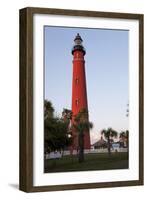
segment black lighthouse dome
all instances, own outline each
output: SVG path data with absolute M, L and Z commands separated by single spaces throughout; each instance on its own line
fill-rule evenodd
M 84 53 L 85 56 L 86 52 L 86 51 L 82 44 L 83 41 L 80 35 L 79 34 L 78 32 L 74 40 L 74 45 L 72 49 L 72 53 L 73 55 L 76 50 L 81 51 Z

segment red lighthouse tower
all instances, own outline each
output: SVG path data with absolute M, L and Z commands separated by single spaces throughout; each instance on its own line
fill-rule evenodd
M 88 110 L 87 95 L 86 85 L 85 66 L 85 62 L 84 57 L 86 53 L 86 52 L 82 44 L 83 41 L 80 35 L 78 33 L 74 40 L 74 45 L 72 50 L 73 60 L 73 70 L 72 89 L 72 110 L 73 116 L 77 115 L 81 109 L 85 109 Z M 88 132 L 84 134 L 84 149 L 90 149 L 90 137 L 89 130 Z M 76 133 L 72 133 L 74 137 L 73 146 L 74 150 L 78 148 L 78 139 Z

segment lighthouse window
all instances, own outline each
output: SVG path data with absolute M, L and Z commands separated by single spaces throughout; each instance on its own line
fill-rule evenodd
M 79 79 L 77 77 L 75 80 L 76 85 L 77 84 L 79 83 Z
M 79 104 L 79 99 L 76 99 L 76 106 L 80 105 Z

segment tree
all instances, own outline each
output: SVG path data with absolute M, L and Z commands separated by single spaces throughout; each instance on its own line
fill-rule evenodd
M 84 136 L 88 130 L 92 128 L 93 126 L 93 125 L 90 121 L 89 123 L 88 116 L 88 111 L 86 109 L 82 109 L 75 117 L 74 115 L 74 122 L 72 127 L 73 131 L 76 131 L 78 135 L 78 146 L 79 148 L 78 159 L 80 163 L 83 162 L 84 162 Z
M 123 140 L 123 146 L 125 146 L 124 143 L 126 143 L 126 146 L 128 149 L 129 145 L 129 131 L 127 130 L 125 131 L 123 131 L 121 132 L 119 137 Z
M 50 119 L 53 118 L 54 110 L 54 109 L 51 102 L 47 100 L 45 100 L 44 103 L 44 117 L 45 121 L 46 119 Z
M 107 144 L 108 149 L 108 153 L 110 156 L 111 152 L 111 139 L 112 141 L 113 137 L 117 137 L 118 133 L 114 130 L 111 128 L 106 129 L 108 130 L 104 129 L 101 131 L 101 134 L 104 135 L 105 139 L 106 138 L 108 145 Z
M 45 123 L 45 140 L 48 147 L 48 151 L 56 151 L 54 150 L 64 151 L 65 147 L 69 146 L 71 143 L 71 138 L 68 137 L 68 124 L 66 123 L 61 119 L 57 118 L 52 118 L 54 119 L 51 119 L 46 122 Z
M 72 140 L 73 139 L 68 137 L 69 132 L 68 125 L 69 127 L 69 123 L 67 119 L 66 121 L 61 118 L 54 117 L 54 109 L 51 102 L 47 100 L 45 100 L 44 105 L 44 129 L 45 147 L 45 153 L 47 152 L 56 151 L 54 150 L 64 151 L 65 147 L 69 146 L 71 144 Z
M 64 120 L 68 120 L 69 124 L 70 122 L 70 121 L 72 118 L 72 111 L 68 109 L 64 108 L 63 107 L 62 117 Z

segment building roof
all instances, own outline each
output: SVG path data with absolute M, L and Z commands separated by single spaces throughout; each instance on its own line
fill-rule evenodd
M 101 139 L 94 143 L 92 146 L 101 146 L 107 144 L 107 141 L 104 140 L 102 136 Z

